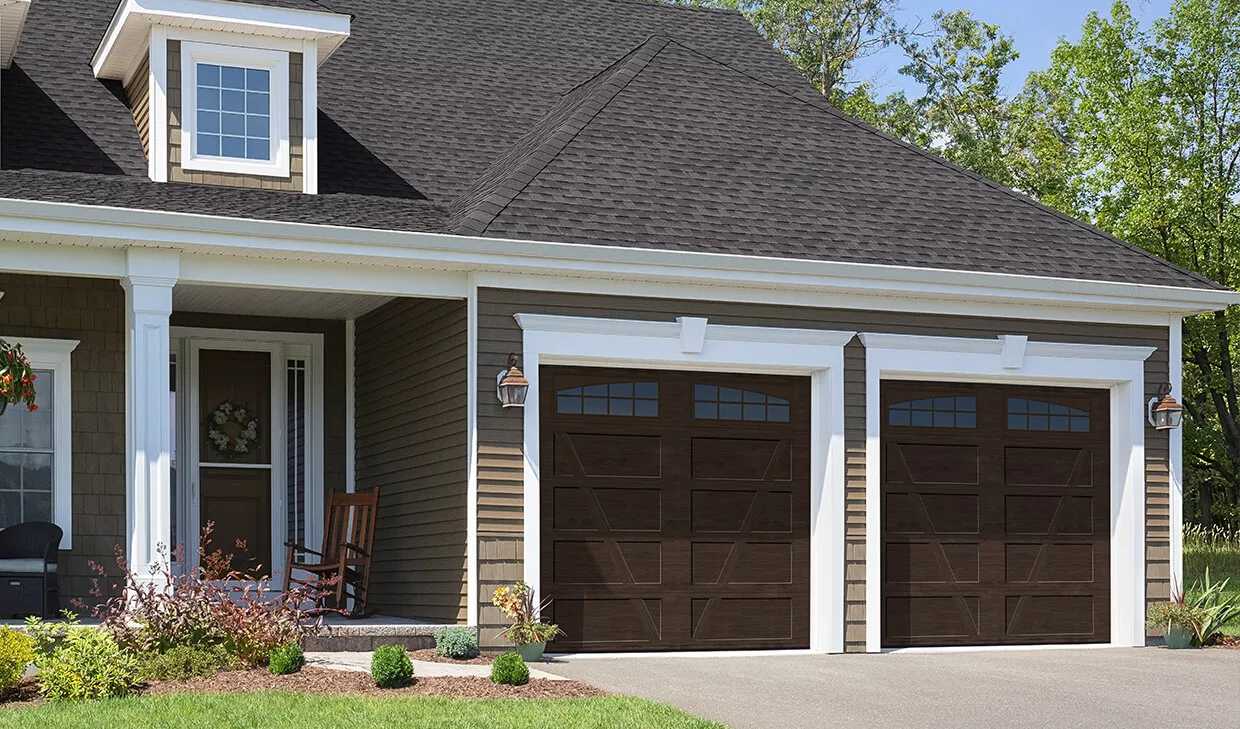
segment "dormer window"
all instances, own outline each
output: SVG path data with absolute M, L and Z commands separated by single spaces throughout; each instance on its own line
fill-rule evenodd
M 290 172 L 289 105 L 289 53 L 187 42 L 181 42 L 181 67 L 183 71 L 181 152 L 181 167 L 186 170 L 288 177 Z
M 133 113 L 136 138 L 147 158 L 149 177 L 154 181 L 313 193 L 318 191 L 317 68 L 349 37 L 349 16 L 321 9 L 291 8 L 276 0 L 270 5 L 222 0 L 119 0 L 120 4 L 91 62 L 96 78 L 120 80 Z

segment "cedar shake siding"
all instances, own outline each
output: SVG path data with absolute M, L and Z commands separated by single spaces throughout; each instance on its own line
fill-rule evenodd
M 715 324 L 866 331 L 871 332 L 986 338 L 1017 332 L 1039 341 L 1151 346 L 1157 349 L 1145 363 L 1146 392 L 1152 392 L 1168 378 L 1168 329 L 1163 327 L 1047 321 L 812 308 L 772 305 L 624 297 L 490 289 L 479 289 L 477 388 L 483 393 L 494 387 L 495 374 L 503 367 L 510 352 L 521 352 L 522 332 L 513 317 L 517 312 L 588 317 L 673 321 L 676 316 L 703 316 Z M 495 399 L 480 397 L 478 413 L 478 480 L 479 566 L 482 638 L 485 645 L 502 645 L 496 634 L 504 622 L 488 600 L 494 586 L 522 577 L 523 418 L 503 410 Z M 865 347 L 855 338 L 845 349 L 846 546 L 845 649 L 851 652 L 865 651 Z M 1146 429 L 1146 515 L 1147 601 L 1166 600 L 1169 593 L 1169 517 L 1168 434 Z
M 464 622 L 467 618 L 467 414 L 467 307 L 463 301 L 400 298 L 356 320 L 356 461 L 358 490 L 380 489 L 370 605 L 383 614 L 448 623 Z
M 289 178 L 183 170 L 181 166 L 182 142 L 182 78 L 180 41 L 169 40 L 167 61 L 169 166 L 168 177 L 169 182 L 185 182 L 242 188 L 303 192 L 303 57 L 301 53 L 289 53 L 289 112 L 290 174 Z
M 172 327 L 221 328 L 248 331 L 304 333 L 323 333 L 324 381 L 324 491 L 345 490 L 345 338 L 343 321 L 311 319 L 218 314 L 176 311 L 169 318 Z M 305 545 L 317 549 L 319 545 Z
M 72 599 L 90 600 L 91 560 L 116 574 L 116 548 L 126 543 L 125 402 L 125 343 L 124 292 L 116 280 L 33 275 L 0 274 L 0 289 L 4 294 L 0 307 L 0 335 L 19 344 L 23 337 L 79 340 L 70 360 L 72 403 L 72 551 L 61 553 L 60 574 L 61 608 L 72 608 Z
M 147 54 L 125 86 L 125 91 L 133 116 L 135 125 L 140 138 L 143 153 L 149 160 L 150 126 L 149 100 L 150 96 L 149 77 L 149 54 Z

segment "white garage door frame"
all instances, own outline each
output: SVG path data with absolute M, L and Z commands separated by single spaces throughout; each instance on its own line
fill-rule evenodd
M 1111 646 L 1139 646 L 1145 644 L 1145 480 L 1144 431 L 1145 425 L 1144 362 L 1156 349 L 1152 347 L 1027 341 L 1027 335 L 1006 335 L 991 339 L 864 333 L 858 335 L 866 348 L 866 651 L 881 652 L 881 475 L 881 410 L 880 387 L 883 380 L 921 380 L 1099 388 L 1110 390 L 1111 526 Z
M 842 653 L 844 646 L 844 481 L 843 346 L 854 338 L 855 332 L 765 327 L 710 325 L 705 318 L 680 317 L 674 322 L 623 320 L 518 313 L 514 316 L 523 331 L 522 369 L 530 384 L 524 411 L 524 580 L 537 590 L 541 584 L 541 525 L 539 371 L 541 365 L 564 365 L 811 376 L 811 436 L 810 651 Z

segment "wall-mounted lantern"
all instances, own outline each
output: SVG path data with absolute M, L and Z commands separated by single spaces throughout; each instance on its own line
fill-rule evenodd
M 524 407 L 530 384 L 517 365 L 517 354 L 509 354 L 508 367 L 497 375 L 497 396 L 503 407 Z
M 1172 387 L 1169 383 L 1161 386 L 1157 396 L 1150 399 L 1147 409 L 1147 415 L 1149 423 L 1158 430 L 1170 430 L 1180 427 L 1182 416 L 1182 407 L 1171 394 Z

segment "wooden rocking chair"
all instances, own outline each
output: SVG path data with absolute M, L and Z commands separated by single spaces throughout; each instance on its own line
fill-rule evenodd
M 321 585 L 335 579 L 329 588 L 334 594 L 335 608 L 350 617 L 366 617 L 366 609 L 378 499 L 378 489 L 366 492 L 350 493 L 335 491 L 330 492 L 326 513 L 322 550 L 317 551 L 290 541 L 285 543 L 287 550 L 284 589 L 286 593 L 292 584 L 311 586 Z M 294 579 L 294 570 L 311 573 L 307 579 Z M 348 598 L 353 600 L 352 610 L 348 609 Z M 307 555 L 315 557 L 313 561 L 307 559 Z

